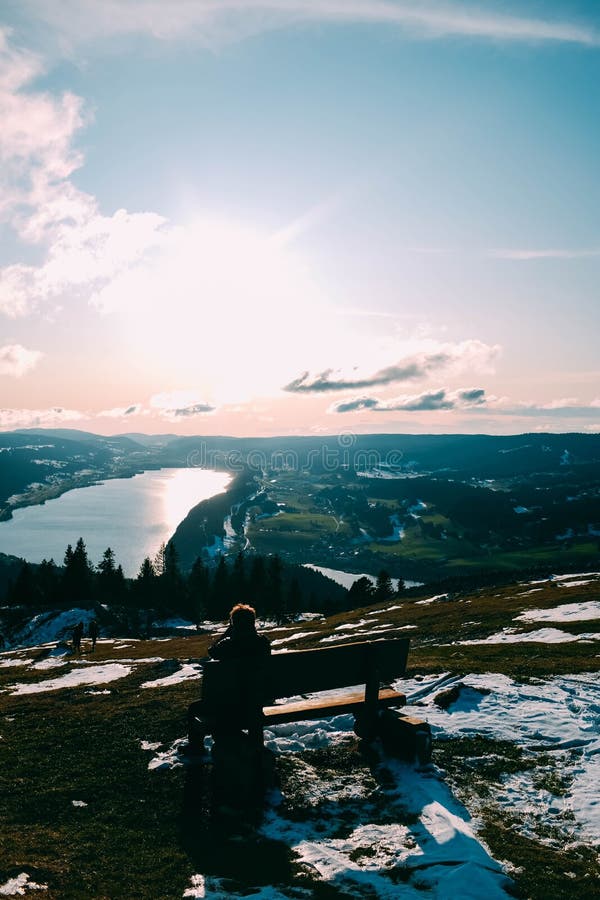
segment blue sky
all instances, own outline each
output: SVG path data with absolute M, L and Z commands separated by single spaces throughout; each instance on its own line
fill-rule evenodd
M 258 434 L 358 431 L 450 432 L 597 431 L 599 426 L 598 290 L 600 263 L 600 8 L 593 2 L 410 2 L 402 0 L 228 0 L 224 2 L 127 0 L 6 1 L 0 16 L 0 107 L 5 125 L 0 138 L 0 428 L 62 424 L 102 431 Z

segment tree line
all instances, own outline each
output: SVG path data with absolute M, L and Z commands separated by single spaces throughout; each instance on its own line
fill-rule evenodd
M 375 585 L 366 577 L 357 578 L 349 591 L 314 570 L 282 561 L 280 557 L 238 553 L 231 561 L 221 555 L 211 567 L 199 556 L 188 573 L 182 571 L 174 542 L 163 544 L 154 558 L 145 557 L 136 578 L 126 578 L 112 548 L 107 548 L 96 566 L 90 561 L 83 537 L 66 548 L 62 568 L 49 559 L 36 566 L 25 561 L 8 590 L 7 601 L 10 606 L 25 606 L 33 609 L 82 607 L 86 608 L 121 607 L 132 612 L 151 609 L 166 615 L 179 615 L 196 623 L 206 620 L 219 621 L 226 619 L 232 605 L 237 602 L 250 603 L 261 618 L 283 622 L 302 612 L 309 611 L 329 614 L 391 599 L 396 593 L 388 573 L 382 570 Z

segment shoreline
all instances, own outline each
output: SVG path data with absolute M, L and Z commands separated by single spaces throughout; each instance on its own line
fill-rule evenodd
M 47 501 L 58 498 L 69 491 L 101 484 L 106 481 L 118 479 L 127 479 L 132 478 L 147 471 L 156 471 L 166 468 L 186 468 L 182 466 L 168 465 L 170 466 L 150 465 L 145 467 L 132 469 L 129 467 L 120 472 L 95 473 L 91 475 L 67 480 L 58 484 L 45 486 L 41 489 L 18 495 L 20 499 L 13 503 L 5 505 L 0 509 L 0 522 L 11 521 L 15 510 L 33 506 L 44 505 Z

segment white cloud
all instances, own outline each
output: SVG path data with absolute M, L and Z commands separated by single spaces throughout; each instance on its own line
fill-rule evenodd
M 485 390 L 477 388 L 464 388 L 456 391 L 449 391 L 445 389 L 424 392 L 416 395 L 404 395 L 389 399 L 385 399 L 369 396 L 356 397 L 334 403 L 329 409 L 329 413 L 342 413 L 367 410 L 375 412 L 423 412 L 457 410 L 462 410 L 485 406 L 486 402 Z
M 0 219 L 9 220 L 26 239 L 36 241 L 41 238 L 48 219 L 58 221 L 78 213 L 80 201 L 67 179 L 81 165 L 82 157 L 72 146 L 73 136 L 84 123 L 81 99 L 68 91 L 57 97 L 45 92 L 26 92 L 25 88 L 43 72 L 43 62 L 32 53 L 10 45 L 8 30 L 0 28 L 0 176 Z
M 75 187 L 69 177 L 84 161 L 73 145 L 77 132 L 86 123 L 81 99 L 67 92 L 57 97 L 30 89 L 31 81 L 44 70 L 41 61 L 31 53 L 11 47 L 6 30 L 0 29 L 0 210 L 0 220 L 9 224 L 23 241 L 43 246 L 47 254 L 40 265 L 13 264 L 0 269 L 0 312 L 13 317 L 28 313 L 44 304 L 58 304 L 65 293 L 82 292 L 86 295 L 108 283 L 121 272 L 138 263 L 163 240 L 162 228 L 165 219 L 153 212 L 129 213 L 121 208 L 110 217 L 100 214 L 95 198 Z
M 196 392 L 188 390 L 180 390 L 171 392 L 164 392 L 154 395 L 150 400 L 150 406 L 158 411 L 160 416 L 171 421 L 175 421 L 200 415 L 204 415 L 215 412 L 216 407 L 205 400 L 198 397 Z
M 498 41 L 565 42 L 594 46 L 600 45 L 600 36 L 595 28 L 583 23 L 506 14 L 500 4 L 460 3 L 441 0 L 296 0 L 168 0 L 101 0 L 61 0 L 61 4 L 38 0 L 22 0 L 22 4 L 36 20 L 45 22 L 55 29 L 63 43 L 75 44 L 120 34 L 145 34 L 162 41 L 186 39 L 209 45 L 220 45 L 269 30 L 306 23 L 375 24 L 399 28 L 414 36 L 428 38 L 459 36 Z
M 498 345 L 489 345 L 477 340 L 468 340 L 456 343 L 443 343 L 427 340 L 422 351 L 399 359 L 373 372 L 356 369 L 346 372 L 329 368 L 315 374 L 306 371 L 286 385 L 283 390 L 293 393 L 310 394 L 362 389 L 427 378 L 441 372 L 488 371 L 501 350 Z
M 40 351 L 30 350 L 24 347 L 20 344 L 8 344 L 0 347 L 0 375 L 5 375 L 15 377 L 20 377 L 35 367 L 43 355 Z
M 576 398 L 560 398 L 549 401 L 515 401 L 503 396 L 503 398 L 490 398 L 489 408 L 495 413 L 503 416 L 526 417 L 579 418 L 593 417 L 597 418 L 600 414 L 600 398 L 596 398 L 589 401 L 580 401 Z
M 132 404 L 126 407 L 117 407 L 110 409 L 103 410 L 95 414 L 97 417 L 114 418 L 118 419 L 120 418 L 124 418 L 146 414 L 146 412 L 141 404 L 138 403 Z
M 86 418 L 84 414 L 75 410 L 65 409 L 61 407 L 55 407 L 43 410 L 0 408 L 0 428 L 8 429 L 50 426 L 66 422 L 77 421 Z
M 517 261 L 531 261 L 547 259 L 567 260 L 586 259 L 591 259 L 600 257 L 600 248 L 568 249 L 521 249 L 516 248 L 512 249 L 494 249 L 489 251 L 487 255 L 493 258 L 497 259 Z

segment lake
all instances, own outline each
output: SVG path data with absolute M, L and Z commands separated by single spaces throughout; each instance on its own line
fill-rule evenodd
M 367 577 L 374 585 L 376 582 L 376 576 L 365 573 L 353 573 L 306 563 L 305 567 L 315 570 L 346 588 L 349 589 L 356 580 L 362 577 Z M 421 586 L 423 582 L 414 581 L 406 579 L 402 579 L 406 588 Z M 391 578 L 395 589 L 397 589 L 399 579 Z
M 196 468 L 174 468 L 143 472 L 130 478 L 109 479 L 98 484 L 72 490 L 44 504 L 15 509 L 11 520 L 0 523 L 0 551 L 35 562 L 52 558 L 61 565 L 67 544 L 74 545 L 80 536 L 85 540 L 90 560 L 96 565 L 107 547 L 111 546 L 127 577 L 136 575 L 145 556 L 153 558 L 161 544 L 169 539 L 192 507 L 226 489 L 231 477 L 228 473 Z

